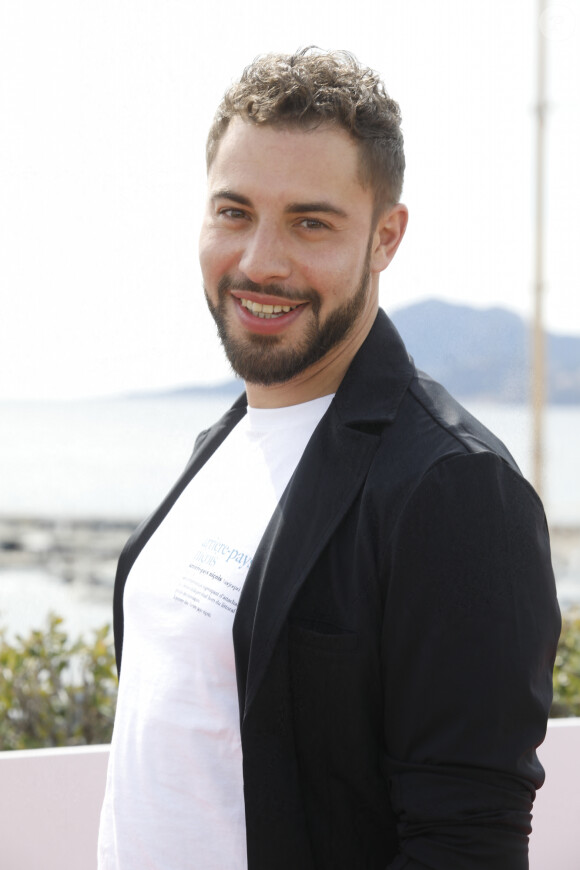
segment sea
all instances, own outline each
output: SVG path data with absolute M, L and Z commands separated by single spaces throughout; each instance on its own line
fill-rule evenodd
M 188 461 L 197 433 L 215 421 L 233 403 L 232 393 L 98 399 L 78 401 L 0 401 L 0 517 L 70 517 L 141 520 L 157 505 Z M 73 589 L 42 571 L 24 573 L 3 569 L 0 563 L 0 625 L 7 622 L 22 631 L 49 609 L 58 610 L 82 632 L 110 620 L 110 595 L 94 591 Z M 580 406 L 551 406 L 546 409 L 544 426 L 545 458 L 543 497 L 550 525 L 580 528 Z M 502 439 L 527 477 L 531 474 L 531 413 L 527 406 L 474 402 L 463 402 L 469 410 Z

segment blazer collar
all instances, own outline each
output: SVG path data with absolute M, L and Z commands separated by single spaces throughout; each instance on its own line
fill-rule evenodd
M 352 426 L 381 422 L 386 423 L 393 420 L 415 370 L 413 363 L 398 332 L 383 310 L 379 309 L 374 323 L 365 341 L 354 358 L 336 394 L 334 402 L 338 413 L 345 425 Z
M 273 515 L 254 557 L 242 591 L 234 622 L 233 631 L 241 720 L 247 715 L 266 670 L 292 604 L 313 566 L 349 508 L 363 484 L 379 443 L 382 428 L 394 419 L 414 371 L 414 367 L 397 332 L 383 311 L 379 311 L 373 327 L 353 361 L 334 398 L 312 437 Z

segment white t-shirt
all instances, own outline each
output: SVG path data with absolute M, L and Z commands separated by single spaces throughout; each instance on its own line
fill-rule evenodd
M 247 867 L 239 713 L 232 635 L 232 625 L 241 590 L 260 539 L 316 425 L 331 402 L 331 395 L 300 405 L 276 409 L 250 409 L 185 490 L 134 563 L 125 586 L 123 664 L 99 839 L 99 870 L 243 870 Z

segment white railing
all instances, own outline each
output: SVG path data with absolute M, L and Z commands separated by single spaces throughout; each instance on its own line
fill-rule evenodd
M 96 847 L 100 809 L 105 783 L 109 746 L 97 746 L 5 752 L 0 754 L 0 867 L 4 870 L 96 870 Z M 538 752 L 547 772 L 546 784 L 538 793 L 534 807 L 533 833 L 530 845 L 530 870 L 578 870 L 580 866 L 580 849 L 578 833 L 578 784 L 580 780 L 580 719 L 564 719 L 550 721 L 546 740 Z

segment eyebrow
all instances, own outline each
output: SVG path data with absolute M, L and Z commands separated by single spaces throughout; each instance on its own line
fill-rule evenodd
M 226 189 L 221 189 L 212 194 L 211 199 L 213 201 L 223 199 L 227 199 L 242 205 L 250 207 L 252 204 L 250 199 L 242 194 L 238 194 L 233 191 Z
M 289 204 L 284 211 L 289 214 L 304 213 L 321 213 L 334 215 L 346 218 L 348 213 L 326 201 L 316 201 L 314 202 L 298 202 Z
M 284 210 L 287 214 L 316 213 L 329 214 L 345 218 L 347 217 L 347 213 L 343 210 L 327 201 L 315 201 L 311 202 L 294 202 L 287 205 Z M 215 192 L 211 197 L 212 201 L 216 201 L 222 199 L 226 199 L 251 208 L 252 204 L 250 199 L 243 195 L 227 189 L 222 189 Z

